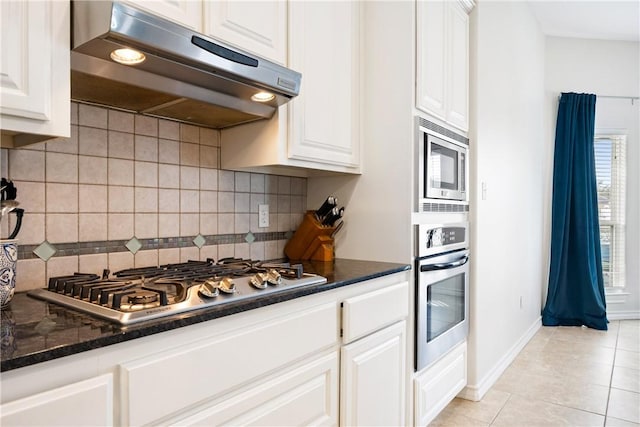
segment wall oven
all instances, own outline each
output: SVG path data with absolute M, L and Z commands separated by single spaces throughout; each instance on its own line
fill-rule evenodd
M 419 371 L 433 363 L 459 343 L 466 339 L 469 329 L 469 277 L 468 222 L 443 225 L 431 225 L 421 224 L 417 226 L 418 255 L 416 259 L 416 348 L 415 369 Z
M 417 167 L 418 211 L 422 211 L 421 207 L 430 202 L 452 201 L 461 202 L 468 202 L 468 139 L 430 122 L 418 116 L 416 122 L 417 133 L 416 137 L 417 143 L 416 149 L 418 162 Z

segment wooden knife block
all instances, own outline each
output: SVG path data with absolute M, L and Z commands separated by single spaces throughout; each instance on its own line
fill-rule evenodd
M 334 240 L 331 236 L 337 227 L 331 226 L 323 225 L 317 220 L 313 211 L 307 211 L 302 222 L 292 237 L 285 246 L 284 251 L 288 259 L 301 260 L 334 261 Z

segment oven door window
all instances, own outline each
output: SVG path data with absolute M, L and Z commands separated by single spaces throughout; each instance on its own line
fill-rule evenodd
M 427 308 L 426 319 L 427 343 L 431 341 L 454 327 L 465 319 L 465 275 L 463 273 L 432 284 L 427 287 L 426 304 Z
M 459 188 L 458 181 L 459 177 L 458 166 L 458 158 L 459 152 L 455 150 L 442 146 L 432 141 L 431 144 L 431 151 L 429 156 L 427 165 L 428 171 L 428 178 L 430 181 L 430 187 L 435 189 L 452 190 L 457 191 Z

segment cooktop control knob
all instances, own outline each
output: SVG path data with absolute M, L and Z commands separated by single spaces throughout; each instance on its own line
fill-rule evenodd
M 218 283 L 212 280 L 207 280 L 198 287 L 198 293 L 202 296 L 206 298 L 214 298 L 218 296 L 219 292 Z
M 235 293 L 236 292 L 236 288 L 235 284 L 231 278 L 229 277 L 225 277 L 218 282 L 218 288 L 221 292 L 229 294 Z
M 258 273 L 256 274 L 250 278 L 250 282 L 254 287 L 259 289 L 263 289 L 267 288 L 268 284 L 267 279 L 267 274 L 265 273 Z
M 266 278 L 268 283 L 275 286 L 282 284 L 282 279 L 281 275 L 278 271 L 274 269 L 270 269 L 266 274 Z

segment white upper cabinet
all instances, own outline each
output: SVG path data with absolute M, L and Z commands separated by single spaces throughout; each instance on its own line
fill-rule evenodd
M 291 158 L 342 166 L 346 168 L 357 168 L 359 164 L 359 58 L 359 2 L 309 2 L 302 1 L 290 3 L 291 29 L 291 60 L 290 66 L 303 74 L 301 94 L 293 100 L 290 114 L 291 128 L 289 154 Z
M 270 1 L 254 1 L 220 0 L 220 1 L 204 1 L 204 33 L 225 42 L 253 53 L 280 64 L 286 64 L 287 56 L 287 4 L 286 0 Z
M 449 60 L 450 66 L 449 72 L 450 76 L 448 83 L 448 98 L 447 121 L 453 125 L 464 131 L 468 130 L 469 86 L 469 17 L 466 11 L 460 6 L 453 2 L 449 8 L 448 20 L 450 31 L 448 52 L 450 56 Z
M 187 0 L 124 0 L 129 3 L 139 8 L 180 24 L 200 32 L 202 31 L 202 5 L 201 1 Z
M 252 1 L 224 0 L 124 0 L 128 3 L 159 16 L 163 17 L 242 49 L 284 65 L 287 58 L 287 0 Z
M 468 130 L 469 81 L 469 21 L 468 12 L 473 8 L 473 3 L 453 1 L 426 1 L 418 0 L 417 7 L 416 104 L 417 108 L 465 132 Z
M 256 122 L 223 130 L 221 135 L 221 153 L 222 169 L 261 170 L 266 172 L 305 176 L 309 174 L 309 170 L 322 173 L 326 171 L 349 173 L 360 173 L 360 53 L 360 2 L 324 2 L 296 1 L 288 3 L 289 37 L 288 67 L 302 73 L 301 93 L 278 112 L 271 120 Z
M 447 72 L 446 57 L 445 12 L 445 3 L 440 1 L 433 2 L 425 1 L 417 1 L 417 78 L 416 84 L 417 90 L 416 99 L 418 108 L 446 121 L 447 115 L 445 101 L 446 76 Z
M 68 137 L 70 133 L 70 62 L 69 58 L 70 10 L 68 2 L 2 1 L 0 5 L 1 37 L 0 62 L 0 94 L 2 101 L 0 105 L 0 127 L 2 131 L 2 146 L 20 146 L 56 137 Z

